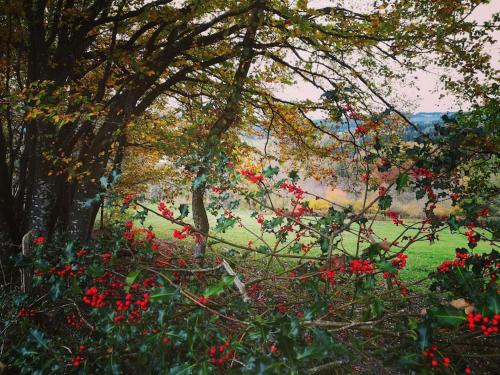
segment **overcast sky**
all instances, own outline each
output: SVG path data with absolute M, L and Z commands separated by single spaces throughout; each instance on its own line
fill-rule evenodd
M 415 75 L 416 79 L 415 81 L 416 87 L 410 87 L 402 83 L 397 89 L 399 96 L 412 103 L 412 108 L 405 108 L 403 109 L 411 112 L 454 111 L 465 105 L 458 103 L 456 98 L 449 96 L 441 97 L 443 90 L 436 71 L 430 71 L 428 72 L 420 72 Z M 306 82 L 299 82 L 295 87 L 288 87 L 284 90 L 280 91 L 279 96 L 288 99 L 305 99 L 318 100 L 322 92 Z M 500 11 L 500 0 L 493 0 L 490 4 L 482 5 L 475 10 L 471 17 L 479 22 L 487 21 L 493 13 Z M 494 35 L 496 43 L 487 49 L 491 56 L 495 67 L 500 68 L 500 42 L 500 31 L 497 30 Z M 322 0 L 309 1 L 310 4 L 324 6 L 332 3 L 332 1 Z M 351 0 L 359 5 L 368 0 Z

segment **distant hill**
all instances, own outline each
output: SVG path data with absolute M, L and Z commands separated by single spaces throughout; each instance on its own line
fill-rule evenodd
M 434 130 L 434 125 L 438 125 L 443 123 L 442 116 L 453 114 L 453 112 L 417 112 L 419 113 L 412 114 L 408 116 L 408 119 L 417 126 L 420 131 L 425 134 L 432 134 Z M 333 130 L 340 133 L 348 130 L 349 126 L 353 130 L 355 126 L 354 121 L 350 122 L 345 122 L 341 124 L 330 124 L 326 124 L 327 127 L 331 126 Z M 406 130 L 404 136 L 404 140 L 409 140 L 413 139 L 418 136 L 418 132 L 413 128 L 409 126 Z M 323 121 L 318 119 L 314 121 L 317 123 Z

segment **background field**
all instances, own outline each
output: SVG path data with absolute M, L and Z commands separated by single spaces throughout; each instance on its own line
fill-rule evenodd
M 407 252 L 408 256 L 407 267 L 400 273 L 403 279 L 409 281 L 423 278 L 445 260 L 454 258 L 456 247 L 467 247 L 466 237 L 457 233 L 451 233 L 447 228 L 439 233 L 439 239 L 433 243 L 426 241 L 418 242 L 410 246 Z M 246 246 L 249 240 L 254 241 L 254 247 L 259 245 L 259 241 L 244 228 L 237 225 L 225 233 L 215 233 L 216 218 L 210 215 L 209 219 L 212 231 L 216 235 L 230 242 Z M 172 231 L 180 227 L 150 213 L 143 225 L 152 226 L 159 238 L 173 240 Z M 375 221 L 373 228 L 376 234 L 390 241 L 396 238 L 401 232 L 402 228 L 389 221 Z M 245 227 L 255 233 L 260 234 L 260 225 L 250 216 L 251 210 L 240 210 L 235 213 L 242 221 Z M 354 254 L 356 250 L 356 238 L 354 234 L 346 233 L 343 237 L 343 247 Z M 474 250 L 479 253 L 491 251 L 487 243 L 483 242 Z M 263 238 L 272 246 L 275 242 L 274 236 L 266 233 Z M 225 244 L 219 244 L 213 247 L 219 250 L 231 248 Z M 319 250 L 311 250 L 310 255 L 319 255 Z M 181 243 L 189 244 L 193 240 L 187 239 Z M 154 205 L 149 206 L 154 209 Z

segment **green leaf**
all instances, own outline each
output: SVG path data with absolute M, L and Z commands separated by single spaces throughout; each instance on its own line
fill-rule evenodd
M 279 172 L 279 167 L 272 167 L 270 166 L 263 170 L 263 175 L 268 178 L 272 177 L 278 174 Z
M 379 199 L 378 204 L 381 210 L 386 210 L 391 207 L 392 201 L 392 197 L 389 195 L 385 195 Z
M 236 224 L 237 220 L 236 218 L 229 218 L 222 216 L 218 218 L 217 219 L 216 231 L 219 232 L 225 233 L 228 229 L 232 228 Z
M 136 279 L 139 275 L 141 271 L 139 270 L 137 270 L 130 272 L 129 275 L 128 275 L 125 280 L 125 284 L 128 285 L 124 288 L 125 292 L 127 292 L 128 293 L 130 289 L 130 286 L 134 283 Z
M 79 285 L 76 278 L 73 278 L 72 280 L 71 291 L 72 295 L 77 297 L 82 295 L 83 294 L 82 290 Z
M 500 312 L 500 297 L 497 293 L 495 288 L 491 288 L 487 298 L 487 304 L 488 308 L 492 314 L 499 314 Z
M 189 214 L 189 206 L 186 204 L 180 204 L 179 207 L 180 215 L 179 219 L 181 219 L 186 218 Z
M 408 184 L 409 180 L 409 175 L 406 173 L 401 173 L 397 176 L 396 183 L 396 189 L 398 192 L 403 190 Z
M 62 293 L 61 292 L 61 283 L 60 281 L 56 281 L 52 286 L 50 290 L 50 296 L 53 302 L 59 299 Z
M 43 336 L 45 336 L 43 332 L 39 330 L 35 329 L 31 329 L 29 333 L 29 337 L 34 341 L 36 342 L 39 347 L 43 347 L 47 349 L 48 349 L 47 342 L 48 342 L 46 338 Z
M 455 215 L 450 215 L 448 220 L 448 224 L 450 228 L 451 231 L 455 231 L 459 229 L 460 227 L 460 226 L 457 221 Z
M 68 242 L 64 250 L 65 256 L 67 260 L 71 262 L 72 261 L 75 259 L 74 248 L 74 243 L 72 242 Z
M 178 293 L 178 289 L 176 288 L 164 287 L 157 293 L 151 295 L 150 297 L 150 301 L 153 302 L 162 302 L 170 300 L 172 297 Z
M 192 369 L 192 368 L 196 366 L 196 364 L 188 365 L 190 364 L 183 364 L 173 367 L 171 367 L 168 373 L 170 375 L 183 375 L 190 374 Z
M 323 254 L 327 253 L 329 249 L 329 245 L 330 243 L 329 239 L 325 237 L 321 237 L 320 242 L 320 248 Z
M 394 272 L 398 269 L 397 268 L 392 262 L 386 261 L 381 261 L 376 264 L 378 270 L 379 268 L 381 271 L 393 273 Z
M 88 268 L 89 272 L 89 275 L 92 277 L 99 277 L 103 275 L 104 273 L 104 269 L 102 265 L 100 264 L 93 264 Z
M 206 290 L 203 292 L 203 296 L 207 298 L 211 296 L 220 294 L 222 291 L 234 283 L 235 276 L 224 276 L 220 281 L 215 284 L 208 286 Z
M 363 251 L 363 255 L 368 257 L 368 258 L 372 259 L 380 253 L 381 248 L 380 243 L 373 243 L 365 249 Z
M 371 308 L 374 314 L 377 319 L 382 317 L 384 314 L 385 309 L 383 300 L 381 299 L 376 299 L 372 305 Z
M 429 310 L 429 316 L 433 318 L 439 326 L 444 327 L 449 327 L 451 328 L 459 326 L 467 320 L 466 317 L 465 312 L 454 307 L 449 305 L 442 305 L 440 306 L 435 306 Z
M 297 182 L 300 178 L 297 171 L 294 170 L 290 172 L 288 176 L 293 182 Z
M 426 192 L 422 189 L 420 189 L 416 191 L 415 195 L 417 200 L 421 199 L 425 196 Z
M 425 322 L 419 324 L 416 329 L 418 336 L 417 344 L 420 350 L 424 351 L 423 350 L 430 345 L 430 328 L 427 322 Z
M 412 354 L 407 354 L 402 356 L 399 360 L 399 363 L 404 367 L 413 367 L 420 366 L 422 365 L 420 359 L 419 355 L 415 353 L 410 353 Z

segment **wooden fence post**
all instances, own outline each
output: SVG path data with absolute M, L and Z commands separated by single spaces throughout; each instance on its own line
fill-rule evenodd
M 31 293 L 32 287 L 32 280 L 31 267 L 24 267 L 21 269 L 21 273 L 22 291 L 25 293 Z M 23 236 L 22 241 L 22 253 L 25 258 L 31 259 L 33 247 L 33 235 L 31 230 Z

